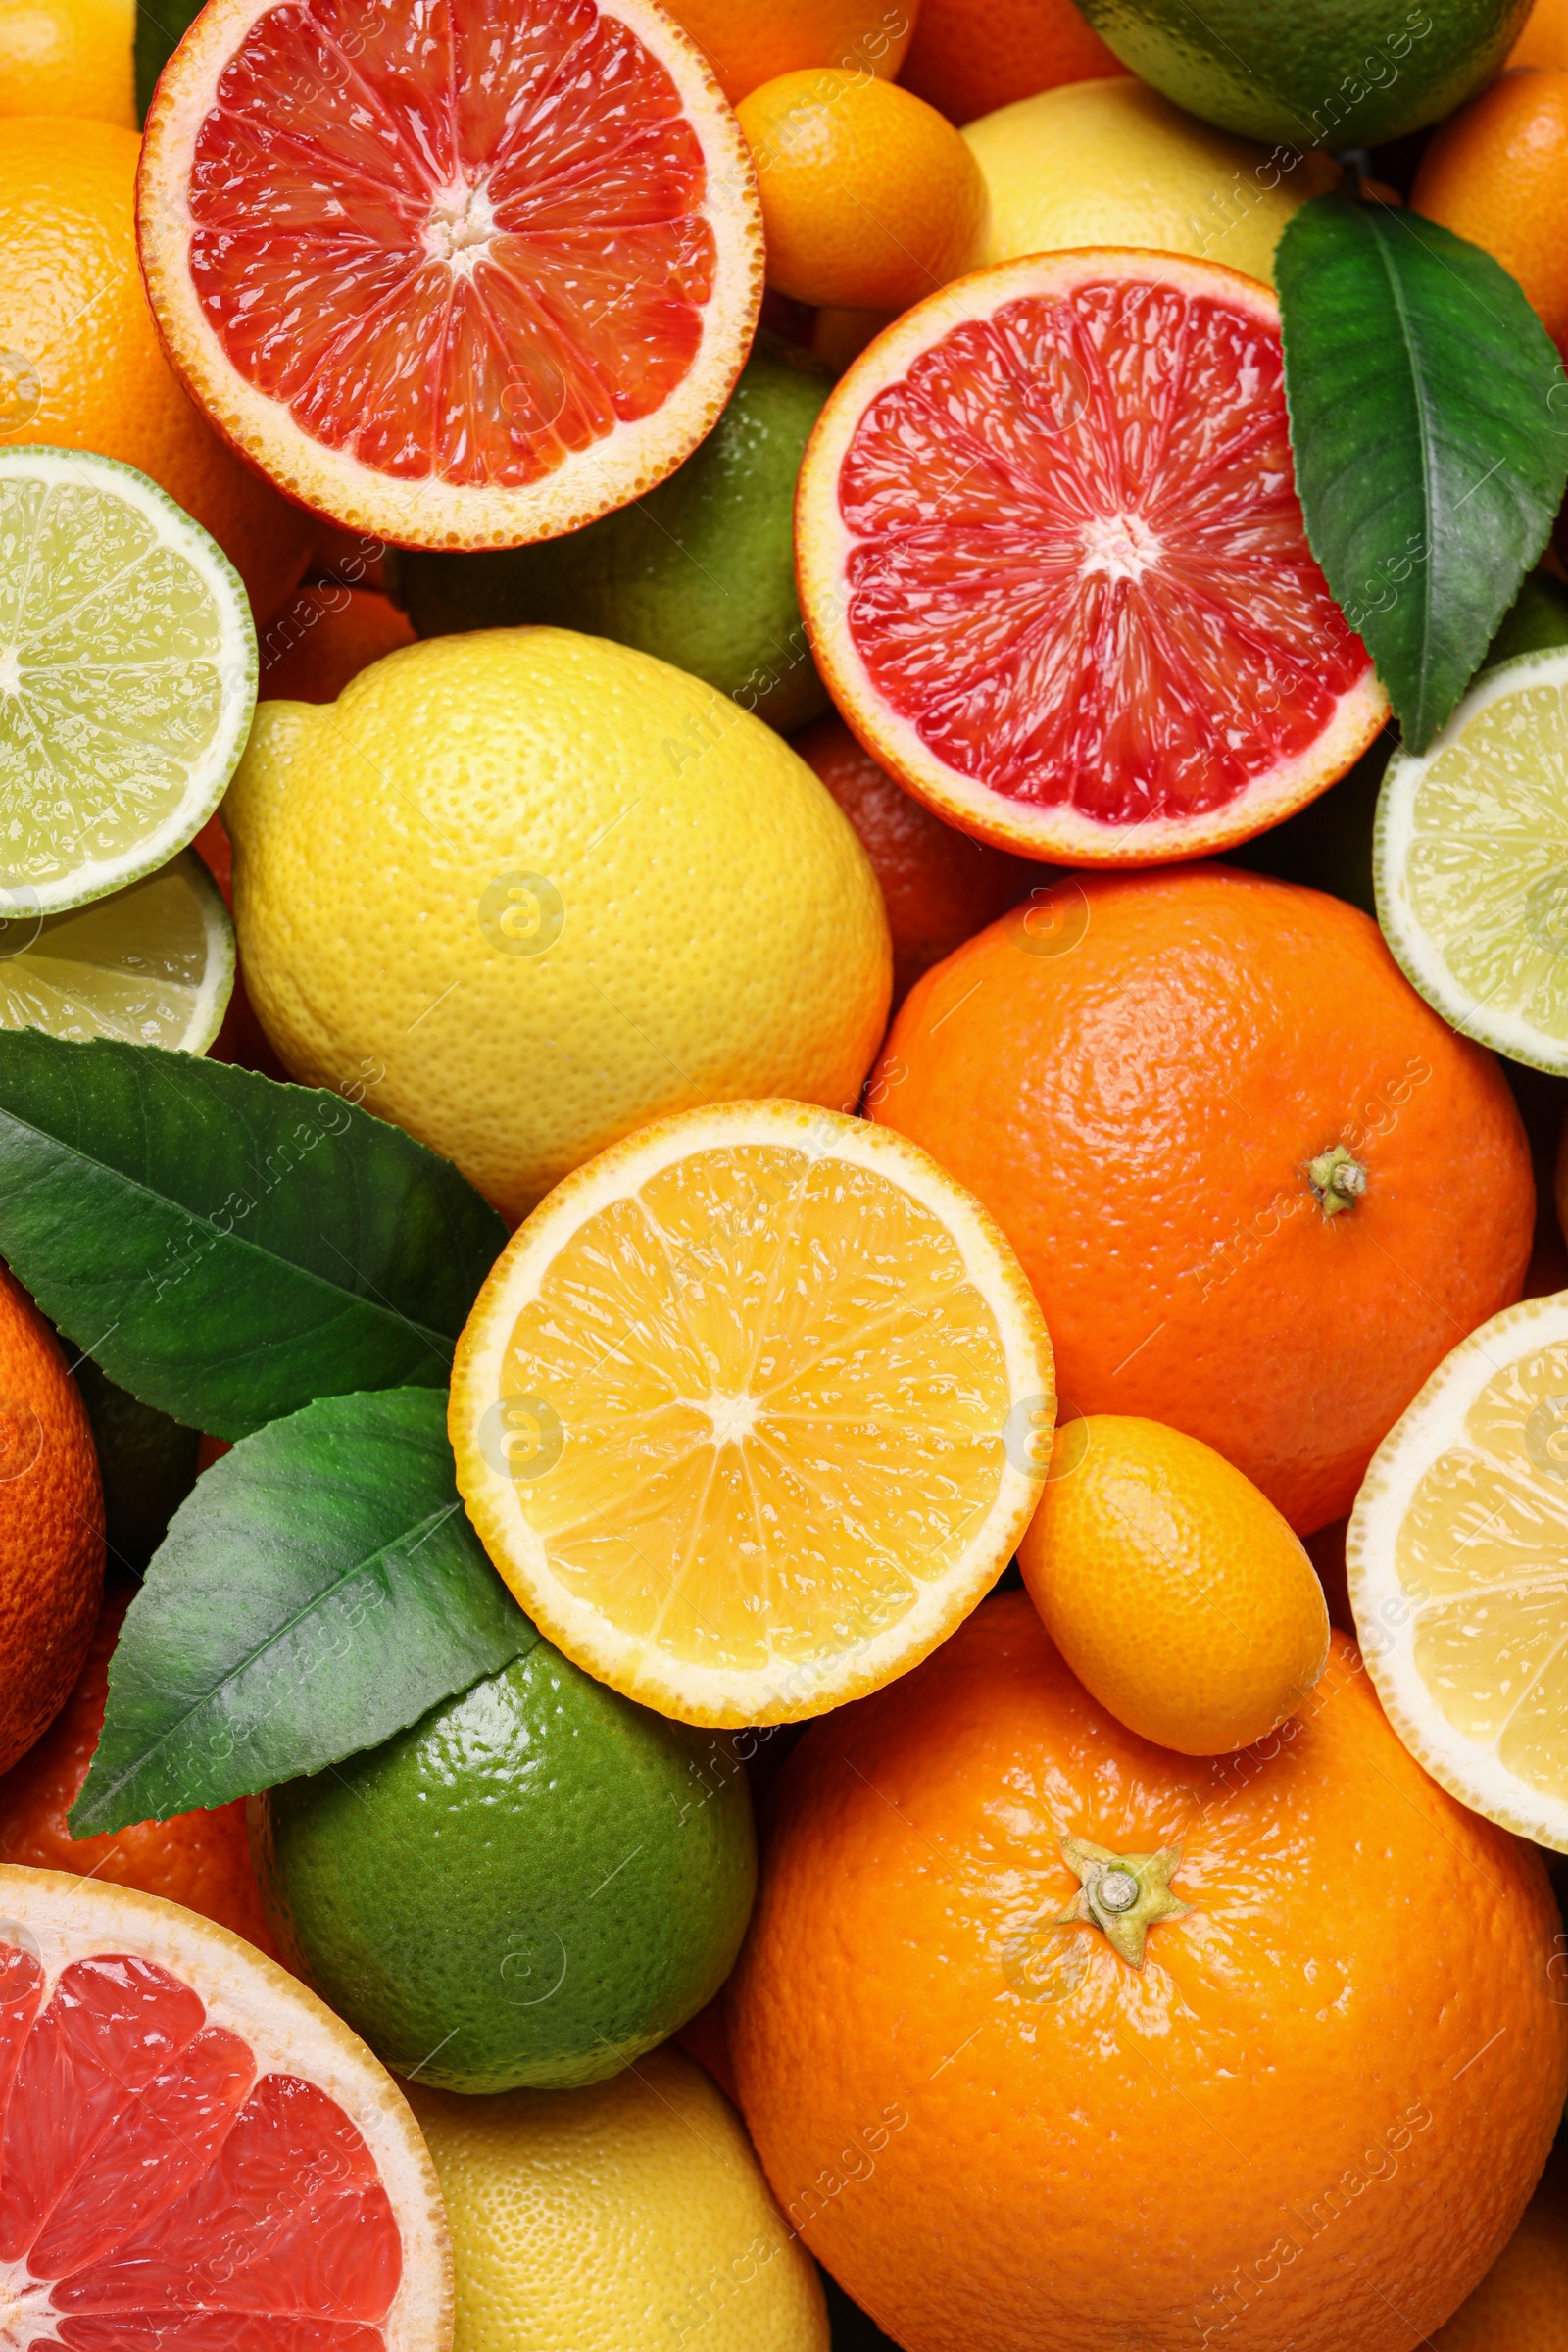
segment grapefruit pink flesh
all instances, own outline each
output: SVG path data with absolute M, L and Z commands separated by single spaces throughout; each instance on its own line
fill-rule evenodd
M 668 74 L 629 28 L 589 4 L 525 6 L 509 18 L 461 0 L 423 12 L 429 31 L 415 50 L 404 11 L 371 10 L 348 0 L 309 0 L 262 16 L 224 73 L 197 139 L 190 187 L 190 271 L 203 307 L 239 372 L 283 401 L 312 437 L 391 474 L 437 472 L 452 480 L 523 484 L 664 400 L 694 360 L 714 273 L 714 231 L 703 212 L 705 158 Z
M 932 332 L 921 342 L 912 316 L 870 351 L 834 396 L 859 411 L 840 435 L 833 496 L 838 580 L 806 601 L 840 704 L 873 749 L 950 816 L 1011 846 L 1070 857 L 1188 855 L 1257 829 L 1345 770 L 1382 720 L 1385 708 L 1364 648 L 1346 623 L 1309 550 L 1294 482 L 1277 318 L 1268 290 L 1216 268 L 1108 252 L 1002 266 L 931 299 Z M 987 280 L 1047 281 L 993 303 Z M 880 356 L 901 341 L 908 362 Z
M 142 1957 L 104 1952 L 71 1963 L 48 1995 L 42 1964 L 24 1947 L 0 1942 L 0 2346 L 57 2343 L 73 2352 L 386 2352 L 383 2325 L 398 2290 L 403 2255 L 395 2214 L 365 2139 L 340 2105 L 316 2084 L 281 2071 L 261 2072 L 243 2037 L 210 2024 L 200 1996 L 167 1969 Z

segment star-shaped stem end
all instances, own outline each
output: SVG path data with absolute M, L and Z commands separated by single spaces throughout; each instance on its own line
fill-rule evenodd
M 1170 1881 L 1181 1865 L 1180 1846 L 1165 1847 L 1152 1853 L 1118 1854 L 1068 1835 L 1059 1839 L 1063 1856 L 1080 1879 L 1080 1891 L 1058 1924 L 1086 1922 L 1100 1928 L 1120 1957 L 1137 1969 L 1143 1968 L 1148 1931 L 1153 1924 L 1186 1916 L 1192 1907 L 1171 1893 Z

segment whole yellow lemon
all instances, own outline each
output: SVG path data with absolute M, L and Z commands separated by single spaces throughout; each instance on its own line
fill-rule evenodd
M 1326 155 L 1255 145 L 1200 122 L 1133 77 L 1118 76 L 1062 84 L 973 121 L 962 131 L 986 180 L 991 210 L 983 262 L 994 263 L 1036 252 L 1091 246 L 1152 248 L 1207 259 L 1267 282 L 1278 238 L 1297 206 L 1336 182 L 1337 169 Z
M 812 772 L 775 732 L 706 684 L 638 650 L 544 626 L 428 639 L 362 670 L 333 705 L 265 702 L 222 810 L 235 847 L 235 917 L 248 991 L 280 1057 L 296 1079 L 347 1091 L 455 1161 L 506 1215 L 520 1219 L 563 1175 L 654 1117 L 711 1102 L 769 1095 L 852 1107 L 884 1029 L 891 987 L 890 933 L 878 886 L 853 829 Z
M 456 2352 L 669 2352 L 682 2342 L 697 2352 L 828 2352 L 828 2321 L 814 2265 L 776 2208 L 745 2132 L 730 2106 L 702 2070 L 667 2044 L 612 2080 L 585 2088 L 466 2096 L 406 2085 L 437 2171 L 452 2229 L 456 2278 Z

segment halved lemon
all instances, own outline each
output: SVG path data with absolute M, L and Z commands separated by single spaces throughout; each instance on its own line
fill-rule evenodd
M 1568 1852 L 1568 1293 L 1524 1300 L 1482 1325 L 1447 1356 L 1381 1445 L 1366 1474 L 1349 1525 L 1347 1546 L 1349 1591 L 1363 1656 L 1392 1724 L 1433 1777 L 1472 1809 L 1540 1843 Z
M 21 445 L 0 450 L 0 915 L 53 914 L 100 899 L 165 864 L 212 816 L 244 748 L 255 705 L 258 660 L 255 629 L 240 578 L 210 535 L 142 472 L 97 453 Z
M 217 1038 L 234 984 L 235 951 L 231 921 L 220 891 L 196 852 L 186 850 L 157 873 L 80 908 L 44 917 L 21 912 L 0 920 L 0 1028 L 38 1027 L 61 1039 L 82 1042 L 104 1037 L 202 1054 Z
M 1051 1347 L 1039 1309 L 1011 1248 L 984 1210 L 924 1152 L 889 1128 L 777 1100 L 702 1108 L 648 1127 L 591 1160 L 551 1193 L 512 1239 L 477 1300 L 456 1351 L 449 1420 L 461 1491 L 492 1558 L 523 1607 L 568 1657 L 626 1695 L 686 1721 L 717 1727 L 810 1717 L 882 1686 L 930 1652 L 982 1597 L 1008 1559 L 1042 1494 L 1055 1412 Z
M 1482 674 L 1425 755 L 1395 754 L 1379 798 L 1374 854 L 1378 915 L 1390 949 L 1418 992 L 1456 1029 L 1513 1058 L 1562 1075 L 1568 1071 L 1568 649 L 1526 654 Z

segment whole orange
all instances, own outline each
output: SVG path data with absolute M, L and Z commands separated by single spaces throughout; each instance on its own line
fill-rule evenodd
M 890 79 L 899 74 L 922 0 L 667 0 L 668 12 L 702 49 L 732 106 L 763 82 L 798 69 L 834 66 Z
M 242 575 L 259 623 L 267 622 L 298 577 L 308 554 L 312 523 L 229 452 L 192 405 L 165 359 L 144 294 L 135 242 L 132 199 L 140 141 L 133 131 L 105 122 L 34 116 L 0 122 L 0 441 L 96 450 L 149 473 L 217 539 Z
M 78 1873 L 178 1902 L 245 1937 L 275 1959 L 276 1949 L 265 1919 L 249 1855 L 244 1800 L 74 1840 L 66 1818 L 80 1789 L 101 1731 L 107 1698 L 109 1665 L 132 1592 L 122 1586 L 106 1595 L 79 1677 L 63 1710 L 28 1753 L 0 1779 L 0 1863 Z
M 765 236 L 767 281 L 779 292 L 801 303 L 900 313 L 977 263 L 989 202 L 980 167 L 953 124 L 924 101 L 888 82 L 828 69 L 784 74 L 752 91 L 736 110 L 758 171 Z
M 1085 1687 L 1117 1720 L 1150 1740 L 1189 1755 L 1214 1756 L 1254 1743 L 1299 1708 L 1315 1687 L 1328 1657 L 1329 1620 L 1323 1589 L 1303 1545 L 1258 1490 L 1217 1452 L 1185 1433 L 1142 1417 L 1094 1414 L 1057 1428 L 1045 1493 L 1016 1552 L 1025 1585 L 1052 1639 Z
M 1430 2337 L 1431 2352 L 1568 2352 L 1568 2160 L 1558 2151 L 1549 2162 L 1541 2184 L 1513 2235 L 1487 2276 L 1451 2318 Z
M 904 85 L 926 99 L 958 124 L 1063 83 L 1126 73 L 1126 69 L 1093 30 L 1070 0 L 924 0 L 902 78 Z
M 1568 69 L 1531 68 L 1509 73 L 1455 113 L 1435 131 L 1427 147 L 1411 192 L 1412 207 L 1454 233 L 1482 247 L 1516 278 L 1559 349 L 1568 349 L 1568 247 L 1561 230 L 1568 200 Z
M 1537 0 L 1507 62 L 1507 68 L 1534 66 L 1568 68 L 1568 0 Z
M 819 776 L 858 833 L 882 889 L 893 940 L 895 1007 L 921 974 L 1007 908 L 1025 899 L 1042 877 L 1039 864 L 983 844 L 946 824 L 893 780 L 837 715 L 828 715 L 792 738 L 794 747 Z
M 1302 1536 L 1348 1512 L 1372 1452 L 1431 1371 L 1459 1339 L 1519 1295 L 1531 1246 L 1534 1193 L 1527 1138 L 1496 1061 L 1448 1028 L 1403 980 L 1370 918 L 1338 898 L 1215 865 L 1060 880 L 977 936 L 917 983 L 895 1019 L 868 1090 L 874 1117 L 917 1140 L 993 1211 L 1024 1263 L 1052 1334 L 1062 1404 L 1079 1413 L 1145 1414 L 1200 1438 L 1246 1473 Z
M 88 1418 L 55 1337 L 20 1285 L 0 1267 L 0 1772 L 6 1771 L 37 1740 L 64 1703 L 80 1669 L 100 1604 L 105 1561 L 103 1499 L 98 1464 Z
M 846 2289 L 907 2352 L 1102 2352 L 1221 2344 L 1229 2352 L 1409 2352 L 1482 2277 L 1514 2229 L 1544 2160 L 1568 2085 L 1568 2017 L 1547 1975 L 1558 1918 L 1539 1853 L 1461 1807 L 1424 1775 L 1384 1720 L 1351 1643 L 1336 1636 L 1328 1671 L 1304 1712 L 1257 1748 L 1200 1763 L 1140 1741 L 1095 1704 L 1055 1653 L 1023 1593 L 987 1600 L 948 1643 L 905 1678 L 809 1727 L 786 1765 L 757 1910 L 729 1999 L 731 2050 L 746 2118 L 784 2215 Z

